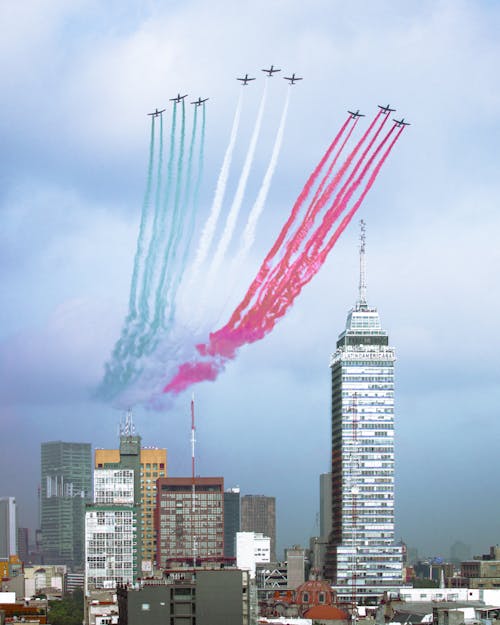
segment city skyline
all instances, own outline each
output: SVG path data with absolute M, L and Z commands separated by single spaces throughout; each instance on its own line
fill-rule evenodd
M 208 97 L 207 165 L 202 190 L 200 225 L 206 217 L 240 87 L 234 78 L 273 64 L 304 77 L 294 88 L 282 152 L 259 234 L 245 277 L 251 276 L 286 216 L 303 182 L 350 108 L 372 115 L 377 105 L 389 101 L 413 123 L 391 156 L 359 214 L 367 221 L 368 289 L 398 352 L 396 459 L 396 535 L 425 553 L 444 551 L 458 538 L 480 553 L 499 540 L 494 522 L 499 507 L 489 499 L 496 485 L 489 469 L 497 436 L 498 364 L 492 331 L 500 304 L 493 281 L 499 259 L 492 233 L 498 230 L 497 144 L 499 87 L 491 80 L 500 59 L 497 37 L 500 9 L 490 2 L 362 3 L 360 10 L 317 0 L 308 7 L 292 2 L 286 8 L 257 2 L 238 11 L 222 2 L 152 5 L 140 10 L 125 2 L 116 11 L 84 1 L 73 8 L 57 2 L 45 10 L 34 3 L 0 8 L 6 34 L 1 75 L 5 89 L 5 113 L 0 122 L 4 153 L 4 185 L 0 201 L 4 221 L 0 249 L 2 320 L 0 335 L 0 414 L 4 443 L 0 463 L 1 495 L 16 497 L 21 527 L 36 524 L 40 443 L 52 440 L 90 441 L 94 447 L 116 448 L 120 412 L 92 397 L 119 331 L 125 310 L 144 185 L 149 121 L 145 115 L 179 92 Z M 329 360 L 347 308 L 355 301 L 357 277 L 357 228 L 352 223 L 315 280 L 305 290 L 289 314 L 266 340 L 246 348 L 217 381 L 195 387 L 198 410 L 198 473 L 224 476 L 226 485 L 239 485 L 242 493 L 264 493 L 277 498 L 278 550 L 320 533 L 314 518 L 319 510 L 318 475 L 329 470 Z M 145 443 L 168 449 L 170 476 L 190 475 L 189 397 L 180 395 L 168 412 L 136 410 L 133 417 Z M 286 84 L 271 77 L 269 118 L 277 118 Z M 248 120 L 255 112 L 266 76 L 260 76 L 245 92 Z M 282 453 L 296 459 L 291 494 L 288 463 L 274 461 Z M 481 519 L 475 518 L 470 496 L 486 503 Z M 19 448 L 25 451 L 22 473 L 17 462 Z M 422 509 L 433 513 L 416 523 Z M 210 34 L 225 33 L 215 44 Z M 436 528 L 430 516 L 443 519 Z

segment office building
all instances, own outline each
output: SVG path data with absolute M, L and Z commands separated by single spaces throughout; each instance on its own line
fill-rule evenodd
M 329 537 L 332 527 L 332 498 L 331 473 L 320 474 L 320 537 Z
M 85 504 L 92 502 L 92 478 L 91 445 L 87 443 L 70 443 L 58 441 L 41 444 L 41 514 L 42 548 L 44 560 L 53 564 L 65 564 L 71 567 L 82 567 L 84 558 L 84 530 Z
M 7 559 L 18 554 L 17 531 L 17 518 L 16 501 L 14 497 L 0 497 L 0 558 Z
M 140 570 L 146 574 L 152 571 L 155 559 L 156 549 L 156 537 L 154 527 L 154 513 L 156 505 L 156 479 L 167 476 L 167 450 L 154 447 L 141 447 L 141 438 L 135 436 L 135 429 L 133 425 L 130 411 L 120 427 L 120 449 L 95 449 L 95 469 L 125 467 L 125 464 L 137 472 L 137 491 L 136 506 L 141 509 L 138 513 L 140 522 Z M 135 443 L 131 440 L 127 443 L 121 444 L 126 438 L 135 437 Z
M 249 570 L 251 579 L 255 578 L 257 564 L 266 563 L 270 563 L 270 538 L 265 536 L 260 533 L 250 532 L 238 532 L 236 536 L 236 562 L 239 569 Z
M 240 488 L 232 488 L 226 490 L 224 493 L 224 554 L 226 558 L 236 558 L 236 535 L 240 530 Z
M 157 500 L 156 515 L 157 549 L 156 560 L 159 567 L 168 566 L 169 561 L 192 561 L 216 560 L 224 557 L 224 482 L 222 477 L 196 477 L 193 483 L 193 478 L 159 478 L 157 482 Z
M 326 557 L 325 575 L 338 589 L 340 601 L 356 597 L 359 602 L 371 595 L 379 596 L 386 590 L 398 589 L 402 580 L 402 547 L 394 543 L 394 375 L 395 349 L 389 345 L 388 335 L 382 328 L 377 309 L 369 306 L 366 301 L 364 224 L 362 224 L 359 300 L 348 314 L 346 328 L 340 335 L 331 362 L 332 388 L 332 527 Z
M 241 498 L 241 519 L 240 526 L 242 532 L 253 532 L 260 533 L 270 538 L 271 542 L 271 561 L 276 562 L 276 502 L 275 497 L 270 497 L 262 495 L 246 495 Z

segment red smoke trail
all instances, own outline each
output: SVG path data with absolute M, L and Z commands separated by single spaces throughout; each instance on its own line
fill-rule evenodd
M 239 321 L 243 312 L 248 306 L 254 295 L 267 277 L 270 271 L 270 264 L 280 249 L 289 232 L 295 223 L 297 216 L 326 163 L 340 140 L 352 117 L 350 115 L 341 128 L 315 169 L 312 173 L 298 197 L 293 207 L 289 217 L 279 234 L 275 242 L 263 262 L 256 277 L 253 281 L 243 299 L 231 316 L 230 322 L 234 325 Z
M 327 202 L 352 163 L 354 158 L 367 139 L 381 115 L 379 112 L 357 144 L 341 168 L 318 201 L 311 219 L 307 227 L 300 227 L 299 232 L 292 242 L 288 244 L 287 252 L 267 280 L 265 284 L 261 285 L 260 294 L 256 300 L 260 304 L 269 294 L 269 286 L 272 282 L 281 281 L 282 276 L 289 270 L 289 262 L 291 255 L 298 250 L 305 236 L 312 226 L 317 215 Z M 340 213 L 337 207 L 340 205 L 340 200 L 348 191 L 357 172 L 377 139 L 389 116 L 385 116 L 382 123 L 373 136 L 344 183 L 329 211 L 324 216 L 321 227 L 330 229 Z M 369 162 L 373 162 L 373 157 Z M 362 171 L 366 173 L 366 168 Z
M 231 343 L 235 342 L 238 347 L 243 343 L 253 342 L 261 338 L 271 331 L 279 318 L 284 315 L 304 286 L 318 271 L 334 243 L 327 247 L 327 254 L 318 252 L 337 217 L 331 219 L 331 214 L 338 216 L 344 211 L 353 195 L 360 185 L 396 126 L 393 126 L 378 146 L 357 178 L 350 186 L 348 190 L 343 189 L 335 199 L 330 209 L 325 215 L 322 223 L 313 234 L 298 259 L 279 277 L 271 284 L 267 282 L 267 290 L 261 300 L 248 311 L 241 323 L 241 327 L 232 329 L 228 324 L 220 330 L 210 335 L 209 345 L 204 347 L 203 352 L 213 355 L 222 354 L 227 357 L 234 355 Z M 350 218 L 334 240 L 335 242 L 350 220 Z M 375 178 L 371 177 L 367 185 L 371 186 Z M 357 201 L 355 205 L 356 211 L 361 202 Z M 223 349 L 219 343 L 222 336 Z M 382 165 L 376 167 L 377 174 Z M 367 191 L 363 191 L 362 198 L 364 198 Z M 381 161 L 385 161 L 385 154 Z
M 359 208 L 378 175 L 384 163 L 405 127 L 401 128 L 376 165 L 367 183 L 360 196 L 341 222 L 312 264 L 305 253 L 301 254 L 300 264 L 305 263 L 305 268 L 309 270 L 302 276 L 302 266 L 297 267 L 295 262 L 295 280 L 291 280 L 284 286 L 284 290 L 275 301 L 275 305 L 271 319 L 265 326 L 249 327 L 247 322 L 229 332 L 228 324 L 223 328 L 210 336 L 210 342 L 199 352 L 210 353 L 217 352 L 218 356 L 212 358 L 208 361 L 198 361 L 186 363 L 180 366 L 177 373 L 164 389 L 164 392 L 171 392 L 178 393 L 194 383 L 206 380 L 214 380 L 223 369 L 226 361 L 234 356 L 237 348 L 246 343 L 250 343 L 260 339 L 270 332 L 280 317 L 285 314 L 301 291 L 304 285 L 312 279 L 325 261 L 329 253 Z M 341 201 L 345 208 L 355 189 L 353 188 L 352 193 L 344 195 Z M 383 146 L 396 126 L 394 126 L 390 131 L 376 152 Z M 360 177 L 364 176 L 367 165 Z M 376 157 L 374 153 L 372 160 Z

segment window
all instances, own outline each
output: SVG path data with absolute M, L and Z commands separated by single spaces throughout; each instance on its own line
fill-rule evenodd
M 150 609 L 150 604 L 148 603 L 142 603 L 141 608 L 142 611 L 149 611 Z

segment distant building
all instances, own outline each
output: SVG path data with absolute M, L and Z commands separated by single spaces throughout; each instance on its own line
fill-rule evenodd
M 240 526 L 242 532 L 253 532 L 260 533 L 270 538 L 271 542 L 271 561 L 276 561 L 276 498 L 262 495 L 246 495 L 241 498 L 241 521 Z
M 28 563 L 30 558 L 29 553 L 29 532 L 28 528 L 23 528 L 19 527 L 17 533 L 18 550 L 18 554 L 20 559 L 23 563 Z
M 17 516 L 16 501 L 14 497 L 0 497 L 0 558 L 7 558 L 18 554 L 17 527 Z
M 159 567 L 166 567 L 169 561 L 188 561 L 224 558 L 224 481 L 222 477 L 198 477 L 194 478 L 179 478 L 159 478 L 157 482 L 157 502 L 155 524 L 157 535 L 157 545 L 156 560 Z
M 490 547 L 490 552 L 477 559 L 461 562 L 461 577 L 464 581 L 464 586 L 473 589 L 500 589 L 500 548 L 498 545 Z
M 366 299 L 364 226 L 362 223 L 359 298 L 353 309 L 348 313 L 346 327 L 339 337 L 331 360 L 332 434 L 332 529 L 326 556 L 325 577 L 330 580 L 338 590 L 340 600 L 350 600 L 354 595 L 361 604 L 370 596 L 379 596 L 386 590 L 396 589 L 402 585 L 402 548 L 394 541 L 394 375 L 395 349 L 389 346 L 388 334 L 382 329 L 377 309 L 369 306 Z
M 450 549 L 450 562 L 455 564 L 459 564 L 464 561 L 471 559 L 471 550 L 470 546 L 460 541 L 455 541 Z
M 91 446 L 87 443 L 71 443 L 58 441 L 42 443 L 41 448 L 41 514 L 42 548 L 45 561 L 55 564 L 65 564 L 72 567 L 82 567 L 84 558 L 84 528 L 85 504 L 92 502 L 92 477 Z
M 332 527 L 332 484 L 331 480 L 332 474 L 330 473 L 320 474 L 320 537 L 329 537 Z
M 250 575 L 252 579 L 255 577 L 256 569 L 256 565 L 260 563 L 270 563 L 270 538 L 259 533 L 251 532 L 238 532 L 236 536 L 236 565 L 241 569 L 250 571 Z
M 285 558 L 287 566 L 287 577 L 288 589 L 294 590 L 299 586 L 305 582 L 305 550 L 299 546 L 293 546 L 295 547 L 285 549 Z
M 143 580 L 137 588 L 120 587 L 117 592 L 120 618 L 119 625 L 157 625 L 161 623 L 173 625 L 250 625 L 250 583 L 247 572 L 235 569 L 201 570 L 180 569 L 179 571 L 170 571 L 168 578 L 161 580 Z
M 136 435 L 130 411 L 125 420 L 120 426 L 120 449 L 95 449 L 95 469 L 114 468 L 131 468 L 137 473 L 135 484 L 136 492 L 135 504 L 138 508 L 138 559 L 140 571 L 147 575 L 153 570 L 156 554 L 156 538 L 154 526 L 154 517 L 156 505 L 156 479 L 167 476 L 167 449 L 141 446 L 141 438 Z
M 236 535 L 240 530 L 240 488 L 232 488 L 226 490 L 224 493 L 224 555 L 228 558 L 236 558 Z

